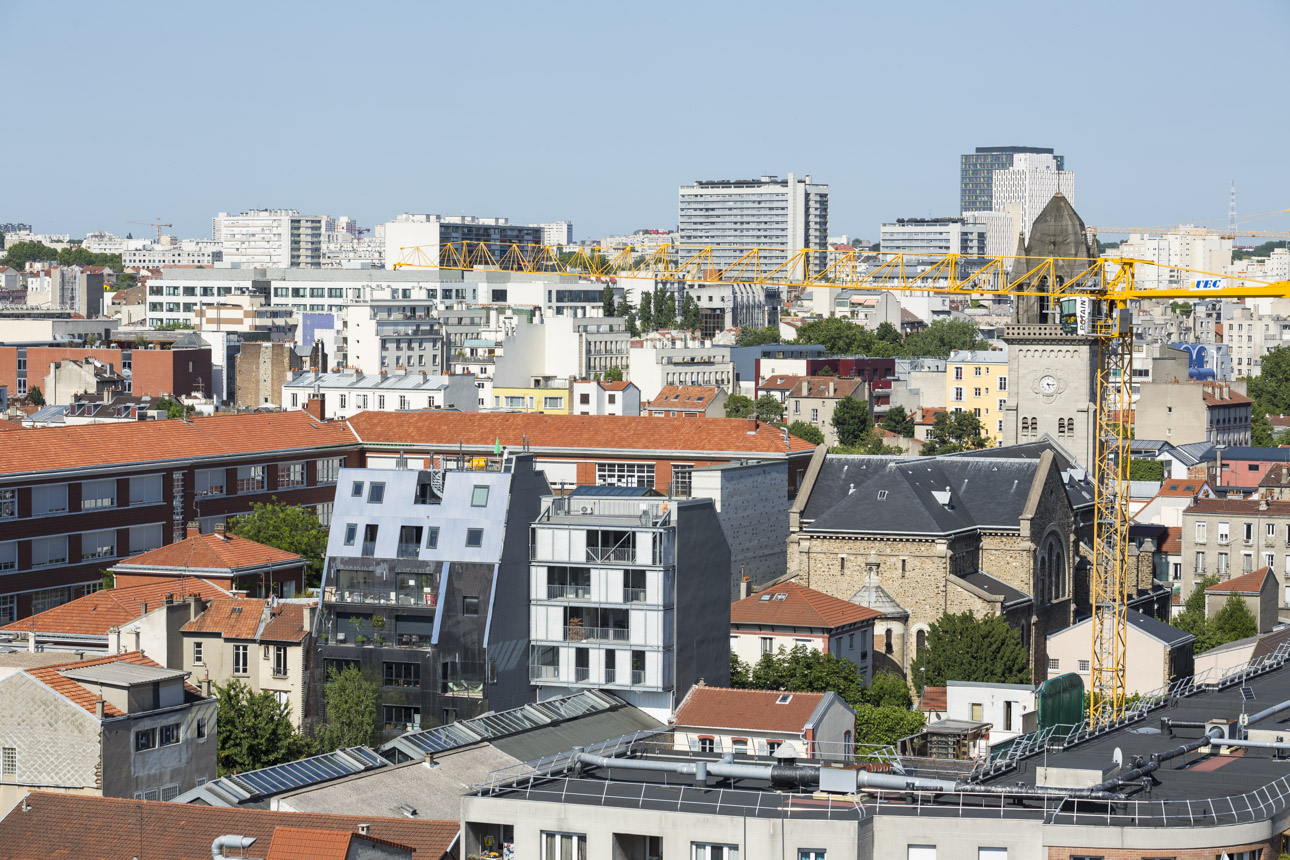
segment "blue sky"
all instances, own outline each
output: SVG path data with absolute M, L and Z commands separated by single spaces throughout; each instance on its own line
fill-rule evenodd
M 266 206 L 357 217 L 365 227 L 407 211 L 508 217 L 517 222 L 573 220 L 577 238 L 676 224 L 676 186 L 695 180 L 806 172 L 831 186 L 831 232 L 876 238 L 879 222 L 897 217 L 958 214 L 958 155 L 979 145 L 1054 146 L 1077 174 L 1076 206 L 1089 224 L 1122 227 L 1226 218 L 1229 183 L 1235 179 L 1242 215 L 1290 207 L 1286 141 L 1290 138 L 1290 79 L 1284 54 L 1290 34 L 1290 3 L 1282 0 L 1045 3 L 1041 2 L 629 3 L 228 2 L 216 4 L 0 0 L 8 105 L 0 221 L 27 221 L 47 232 L 149 231 L 125 222 L 163 217 L 182 235 L 207 236 L 214 213 Z M 1290 214 L 1249 225 L 1290 231 Z

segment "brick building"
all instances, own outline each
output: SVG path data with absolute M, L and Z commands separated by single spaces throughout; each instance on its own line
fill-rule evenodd
M 53 607 L 98 587 L 102 572 L 117 560 L 185 538 L 188 522 L 196 520 L 206 532 L 233 515 L 250 512 L 252 502 L 280 501 L 317 507 L 324 518 L 328 515 L 340 466 L 359 461 L 358 442 L 344 423 L 321 424 L 303 412 L 294 412 L 42 429 L 8 434 L 0 458 L 0 624 Z
M 303 369 L 303 360 L 295 351 L 293 344 L 278 342 L 243 342 L 235 366 L 235 403 L 238 407 L 255 408 L 271 405 L 282 406 L 283 387 L 297 372 Z
M 137 396 L 187 395 L 194 393 L 211 393 L 212 363 L 209 348 L 179 349 L 135 349 L 91 347 L 35 346 L 0 346 L 0 385 L 7 385 L 12 395 L 21 396 L 26 394 L 30 386 L 42 386 L 51 366 L 63 360 L 84 361 L 94 359 L 121 373 L 128 371 L 131 378 L 129 392 Z

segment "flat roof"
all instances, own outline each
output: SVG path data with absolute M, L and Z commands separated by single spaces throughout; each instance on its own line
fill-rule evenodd
M 181 670 L 173 670 L 145 665 L 120 662 L 113 662 L 79 668 L 75 667 L 60 671 L 63 676 L 81 683 L 103 684 L 109 686 L 129 687 L 158 682 L 185 678 L 188 673 Z

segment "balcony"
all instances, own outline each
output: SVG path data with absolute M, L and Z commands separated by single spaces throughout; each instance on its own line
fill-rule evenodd
M 363 556 L 368 557 L 375 556 L 376 546 L 375 541 L 363 541 L 361 545 L 361 552 Z
M 629 628 L 605 627 L 586 627 L 579 625 L 573 625 L 564 627 L 565 641 L 572 642 L 588 642 L 595 641 L 618 642 L 627 642 L 629 638 Z
M 590 670 L 586 667 L 575 667 L 574 672 L 574 683 L 587 683 L 590 679 Z
M 624 588 L 623 593 L 623 599 L 624 603 L 642 603 L 647 601 L 646 588 Z
M 386 605 L 423 608 L 435 608 L 437 598 L 434 593 L 428 593 L 421 589 L 401 587 L 391 590 L 387 588 L 379 590 L 370 587 L 328 587 L 324 594 L 324 603 L 331 603 L 374 605 Z
M 566 585 L 548 584 L 547 589 L 547 599 L 557 600 L 557 599 L 590 600 L 590 585 Z
M 640 686 L 645 684 L 645 670 L 631 670 L 631 686 Z
M 636 555 L 633 547 L 623 547 L 603 548 L 599 549 L 588 547 L 586 557 L 587 563 L 609 563 L 628 564 L 635 563 Z
M 559 677 L 559 666 L 547 665 L 530 664 L 530 681 L 556 681 Z
M 401 542 L 397 544 L 396 554 L 398 558 L 417 558 L 419 553 L 419 543 L 405 543 Z M 364 555 L 368 554 L 365 548 Z

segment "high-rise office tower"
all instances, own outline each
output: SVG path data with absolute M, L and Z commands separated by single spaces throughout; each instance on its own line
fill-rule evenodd
M 961 175 L 960 198 L 961 213 L 988 211 L 993 207 L 993 180 L 995 171 L 1013 167 L 1014 157 L 1019 154 L 1045 154 L 1054 156 L 1057 171 L 1064 171 L 1064 156 L 1054 154 L 1054 150 L 1050 148 L 1015 146 L 1002 147 L 977 147 L 974 153 L 961 155 Z

